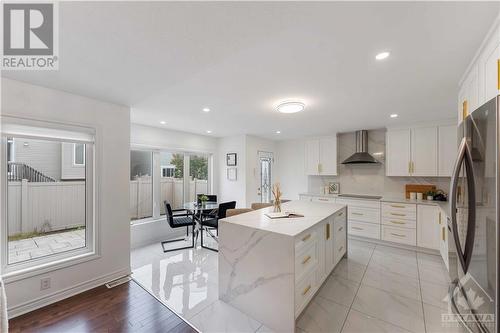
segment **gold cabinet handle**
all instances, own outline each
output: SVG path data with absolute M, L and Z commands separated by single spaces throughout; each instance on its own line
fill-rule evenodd
M 326 240 L 329 240 L 330 238 L 330 225 L 328 222 L 326 225 Z
M 306 264 L 311 258 L 312 257 L 308 255 L 307 258 L 306 256 L 302 262 L 302 264 Z
M 362 228 L 353 226 L 350 228 L 357 230 L 365 230 Z
M 338 230 L 338 232 L 341 232 L 343 229 L 343 227 L 340 227 Z
M 403 225 L 407 223 L 403 222 L 394 220 L 390 220 L 390 222 L 394 224 L 398 224 Z
M 339 216 L 343 216 L 343 212 L 341 212 L 337 215 Z
M 444 226 L 442 229 L 442 241 L 445 241 L 445 232 L 446 228 Z
M 392 235 L 398 237 L 405 237 L 407 236 L 399 234 L 393 233 L 389 233 Z
M 365 214 L 354 212 L 350 213 L 353 215 L 363 216 Z
M 497 62 L 497 89 L 500 90 L 500 59 L 498 59 Z
M 441 212 L 439 212 L 439 223 L 441 226 L 442 221 L 441 223 Z
M 398 213 L 390 213 L 391 215 L 396 216 L 406 216 L 406 214 Z
M 411 161 L 409 161 L 408 164 L 408 173 L 411 174 Z
M 468 113 L 468 101 L 466 100 L 464 100 L 462 104 L 462 116 L 464 120 L 467 117 Z
M 390 205 L 391 207 L 396 208 L 405 208 L 405 206 L 401 205 Z
M 318 198 L 319 201 L 328 201 L 328 199 L 322 198 Z
M 338 250 L 338 252 L 341 252 L 343 248 L 343 246 L 341 246 Z
M 306 295 L 311 288 L 311 285 L 310 285 L 304 289 L 302 293 L 302 295 Z
M 307 234 L 309 235 L 304 236 L 302 239 L 303 242 L 307 241 L 311 236 L 311 234 Z

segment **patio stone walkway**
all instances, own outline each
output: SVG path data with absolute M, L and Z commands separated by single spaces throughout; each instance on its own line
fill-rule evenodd
M 11 264 L 48 255 L 75 249 L 80 248 L 85 246 L 85 229 L 78 230 L 75 230 L 34 237 L 15 241 L 9 241 L 9 256 L 8 260 L 10 265 Z

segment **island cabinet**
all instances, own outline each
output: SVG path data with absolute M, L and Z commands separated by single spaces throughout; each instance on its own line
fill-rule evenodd
M 300 212 L 305 217 L 281 219 L 270 219 L 264 214 L 273 208 L 267 208 L 227 218 L 219 222 L 219 299 L 237 308 L 276 332 L 293 332 L 295 328 L 295 321 L 308 304 L 340 260 L 347 255 L 347 209 L 345 205 L 327 205 L 317 202 L 294 201 L 283 204 L 283 210 Z

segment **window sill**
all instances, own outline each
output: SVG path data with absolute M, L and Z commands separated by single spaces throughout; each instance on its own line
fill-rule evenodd
M 7 284 L 35 276 L 62 269 L 85 262 L 99 259 L 101 256 L 94 252 L 83 252 L 85 253 L 76 254 L 72 256 L 57 259 L 24 268 L 8 267 L 4 267 L 3 271 L 6 273 L 2 275 L 4 283 Z

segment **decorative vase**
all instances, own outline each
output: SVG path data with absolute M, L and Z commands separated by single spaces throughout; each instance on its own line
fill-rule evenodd
M 434 199 L 434 197 L 430 195 L 428 196 L 427 197 L 428 202 L 429 201 L 433 201 Z
M 274 212 L 281 212 L 281 201 L 280 199 L 276 199 L 275 201 L 274 199 Z

